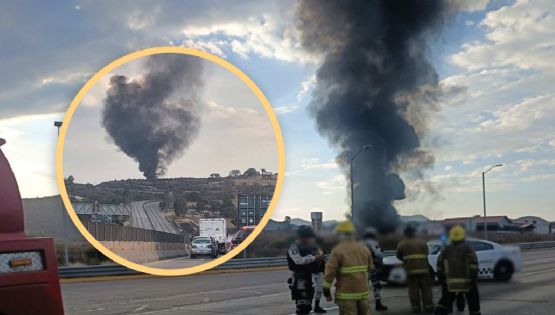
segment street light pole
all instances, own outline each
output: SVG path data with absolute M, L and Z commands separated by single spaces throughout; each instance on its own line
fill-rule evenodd
M 62 214 L 63 234 L 64 255 L 64 265 L 67 266 L 69 265 L 68 244 L 67 239 L 67 229 L 66 225 L 67 225 L 66 221 L 66 217 L 64 213 L 66 209 L 62 209 Z M 60 133 L 60 128 L 64 122 L 60 121 L 54 121 L 54 126 L 57 127 L 57 132 L 58 138 Z
M 353 167 L 354 161 L 357 156 L 364 151 L 369 149 L 373 146 L 368 144 L 361 147 L 359 151 L 352 156 L 350 160 L 350 179 L 351 199 L 351 217 L 354 218 L 354 185 L 353 178 L 354 180 Z
M 488 241 L 488 235 L 487 218 L 486 201 L 485 180 L 485 174 L 497 167 L 501 167 L 503 165 L 501 164 L 497 164 L 495 165 L 490 167 L 485 171 L 482 172 L 482 185 L 483 205 L 483 209 L 484 215 L 483 219 L 484 239 Z

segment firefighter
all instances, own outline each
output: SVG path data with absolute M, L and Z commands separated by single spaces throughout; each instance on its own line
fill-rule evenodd
M 381 282 L 381 274 L 383 266 L 383 254 L 381 249 L 377 240 L 377 232 L 375 228 L 370 227 L 365 230 L 364 235 L 364 244 L 371 251 L 374 267 L 374 268 L 370 273 L 370 281 L 372 285 L 373 289 L 375 305 L 375 310 L 380 311 L 386 310 L 389 308 L 382 304 L 381 299 L 381 291 L 382 287 Z
M 465 242 L 466 232 L 462 226 L 456 225 L 450 230 L 449 235 L 450 243 L 444 247 L 439 256 L 437 262 L 437 269 L 439 280 L 444 284 L 446 288 L 436 308 L 436 315 L 446 315 L 459 293 L 464 293 L 467 301 L 470 315 L 480 315 L 480 305 L 479 294 L 477 286 L 478 270 L 479 266 L 476 254 L 473 248 Z
M 407 282 L 409 293 L 409 297 L 413 313 L 419 313 L 423 311 L 427 313 L 432 313 L 434 309 L 432 290 L 433 283 L 430 271 L 430 267 L 428 261 L 428 248 L 426 242 L 416 236 L 416 228 L 409 224 L 404 231 L 404 238 L 397 247 L 397 258 L 403 262 L 403 266 L 407 275 Z
M 291 295 L 296 305 L 296 314 L 301 315 L 309 314 L 312 309 L 312 300 L 314 296 L 314 290 L 312 278 L 315 265 L 323 261 L 323 256 L 319 253 L 314 253 L 313 239 L 315 239 L 315 235 L 312 229 L 307 226 L 302 226 L 297 229 L 297 239 L 289 248 L 287 252 L 287 258 L 289 269 L 293 272 L 292 276 L 288 281 L 291 291 Z
M 458 312 L 464 312 L 465 306 L 465 300 L 464 293 L 458 293 L 456 297 L 456 304 Z M 447 233 L 441 235 L 440 240 L 442 241 L 443 245 L 444 246 L 450 244 L 451 240 L 450 242 L 448 234 L 449 231 L 445 232 Z M 446 295 L 447 289 L 446 283 L 445 282 L 441 282 L 442 290 L 442 296 Z M 453 305 L 448 305 L 448 311 L 447 311 L 449 314 L 453 312 Z
M 325 267 L 323 290 L 327 301 L 331 301 L 331 285 L 335 279 L 335 302 L 339 308 L 339 314 L 344 315 L 369 315 L 368 296 L 368 272 L 373 270 L 372 255 L 366 247 L 355 240 L 355 232 L 353 224 L 349 221 L 339 222 L 336 231 L 340 242 L 335 246 Z

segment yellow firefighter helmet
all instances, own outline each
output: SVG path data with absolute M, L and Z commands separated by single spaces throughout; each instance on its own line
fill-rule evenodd
M 339 233 L 354 233 L 355 230 L 353 225 L 352 222 L 347 220 L 348 221 L 345 221 L 339 222 L 336 228 L 336 232 Z
M 449 232 L 449 237 L 451 241 L 456 241 L 454 242 L 462 241 L 465 239 L 466 235 L 465 229 L 460 225 L 454 225 Z

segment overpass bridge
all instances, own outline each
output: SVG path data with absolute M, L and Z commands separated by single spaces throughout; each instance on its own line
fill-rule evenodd
M 112 204 L 90 203 L 72 203 L 73 207 L 78 215 L 82 217 L 85 216 L 91 217 L 93 222 L 95 216 L 101 216 L 113 218 L 118 217 L 130 222 L 129 226 L 137 228 L 175 234 L 179 233 L 178 227 L 167 219 L 164 213 L 160 207 L 160 201 L 152 200 L 148 201 L 139 201 L 128 204 Z

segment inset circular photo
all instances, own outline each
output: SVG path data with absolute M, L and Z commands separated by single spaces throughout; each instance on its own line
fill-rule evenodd
M 215 267 L 243 251 L 260 232 L 269 219 L 279 197 L 284 169 L 284 147 L 279 125 L 268 101 L 258 87 L 240 70 L 221 58 L 198 50 L 175 47 L 158 47 L 144 50 L 127 55 L 111 63 L 94 75 L 77 94 L 61 125 L 57 153 L 57 176 L 64 203 L 73 222 L 88 241 L 104 255 L 116 262 L 138 271 L 159 275 L 185 275 Z

